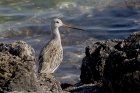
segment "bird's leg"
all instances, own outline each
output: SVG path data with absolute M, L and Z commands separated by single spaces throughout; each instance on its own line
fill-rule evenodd
M 47 74 L 47 78 L 53 78 L 53 73 L 47 73 L 46 76 Z

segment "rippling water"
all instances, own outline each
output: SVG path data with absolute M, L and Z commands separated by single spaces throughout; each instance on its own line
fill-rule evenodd
M 65 82 L 73 84 L 79 80 L 80 71 L 80 67 L 82 62 L 82 58 L 85 56 L 84 51 L 85 51 L 85 47 L 99 41 L 103 41 L 109 39 L 123 39 L 131 33 L 135 31 L 140 31 L 140 1 L 138 0 L 81 0 L 19 0 L 0 0 L 0 42 L 12 42 L 22 40 L 26 41 L 29 44 L 34 48 L 36 52 L 37 57 L 42 47 L 49 41 L 51 36 L 50 29 L 50 21 L 54 18 L 60 18 L 65 23 L 77 27 L 85 29 L 85 31 L 78 31 L 70 29 L 64 28 L 60 28 L 60 30 L 64 52 L 64 58 L 62 63 L 55 73 L 55 77 L 63 83 Z

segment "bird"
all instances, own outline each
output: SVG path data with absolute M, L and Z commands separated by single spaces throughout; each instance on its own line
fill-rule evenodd
M 38 58 L 37 69 L 37 73 L 40 73 L 53 74 L 54 72 L 59 66 L 63 59 L 63 51 L 61 41 L 61 37 L 59 31 L 58 27 L 59 28 L 60 27 L 64 27 L 80 30 L 84 30 L 82 29 L 77 28 L 64 24 L 63 23 L 60 19 L 56 18 L 52 20 L 51 25 L 51 30 L 52 38 L 45 46 L 41 51 Z

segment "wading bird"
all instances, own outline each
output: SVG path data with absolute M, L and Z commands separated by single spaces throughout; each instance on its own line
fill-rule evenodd
M 37 65 L 37 72 L 40 73 L 44 73 L 49 74 L 54 73 L 54 72 L 58 67 L 62 61 L 63 57 L 63 51 L 61 43 L 61 39 L 60 35 L 59 30 L 58 28 L 62 26 L 65 27 L 79 30 L 83 30 L 78 28 L 77 28 L 63 24 L 63 22 L 59 19 L 53 19 L 51 23 L 52 38 L 41 51 L 39 55 L 39 57 Z

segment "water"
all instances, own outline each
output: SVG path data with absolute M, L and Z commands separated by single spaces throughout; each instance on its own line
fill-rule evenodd
M 51 38 L 50 27 L 50 21 L 54 18 L 60 18 L 65 23 L 77 27 L 85 29 L 85 31 L 80 31 L 64 28 L 60 28 L 60 31 L 62 39 L 62 43 L 64 51 L 64 58 L 62 63 L 59 67 L 54 74 L 58 80 L 62 83 L 69 83 L 73 84 L 79 81 L 80 69 L 83 57 L 85 56 L 84 52 L 86 46 L 91 45 L 96 42 L 103 41 L 110 39 L 123 39 L 133 32 L 140 30 L 140 4 L 139 0 L 102 0 L 19 0 L 0 0 L 0 42 L 4 42 L 9 43 L 16 41 L 23 40 L 33 47 L 36 52 L 36 57 L 37 57 L 41 49 Z

